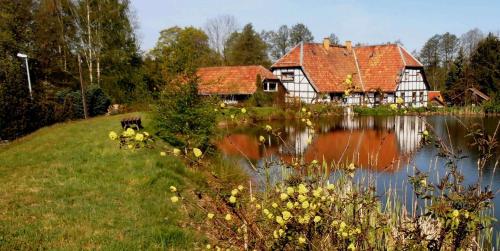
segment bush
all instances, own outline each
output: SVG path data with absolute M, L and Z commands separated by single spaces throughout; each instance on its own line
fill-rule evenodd
M 62 121 L 74 119 L 79 119 L 84 118 L 84 114 L 81 93 L 80 91 L 74 91 L 65 90 L 59 91 L 56 95 L 56 99 L 59 105 L 57 115 L 58 121 Z M 111 103 L 110 99 L 99 86 L 92 86 L 86 90 L 86 96 L 87 112 L 90 117 L 102 115 L 106 113 L 108 108 Z
M 213 102 L 209 100 L 199 97 L 196 79 L 191 79 L 186 83 L 178 81 L 171 83 L 161 94 L 157 104 L 155 113 L 153 118 L 157 132 L 157 136 L 173 146 L 181 148 L 196 148 L 206 149 L 210 144 L 210 138 L 214 133 L 216 119 Z

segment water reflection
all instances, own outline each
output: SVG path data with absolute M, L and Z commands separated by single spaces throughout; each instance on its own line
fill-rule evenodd
M 301 123 L 292 122 L 274 123 L 273 127 L 281 133 L 279 138 L 268 136 L 263 144 L 259 144 L 258 137 L 266 133 L 256 128 L 248 131 L 236 131 L 224 137 L 218 144 L 219 149 L 227 155 L 234 156 L 243 156 L 258 165 L 263 159 L 273 157 L 289 163 L 299 160 L 310 162 L 314 160 L 332 162 L 341 162 L 356 163 L 359 167 L 380 171 L 396 171 L 401 165 L 401 161 L 407 159 L 409 155 L 417 150 L 422 139 L 422 133 L 425 129 L 425 118 L 413 116 L 379 117 L 354 117 L 350 116 L 326 121 L 319 121 L 315 133 Z

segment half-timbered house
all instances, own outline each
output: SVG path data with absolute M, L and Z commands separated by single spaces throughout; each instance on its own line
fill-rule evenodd
M 221 97 L 225 103 L 234 104 L 247 100 L 252 95 L 260 88 L 264 92 L 274 94 L 274 103 L 284 103 L 286 91 L 280 80 L 267 69 L 259 65 L 252 65 L 248 66 L 233 66 L 211 67 L 202 67 L 197 70 L 197 75 L 199 79 L 198 86 L 198 91 L 200 95 L 209 96 L 213 95 Z
M 345 45 L 331 45 L 327 38 L 321 43 L 305 43 L 297 45 L 289 52 L 271 66 L 271 70 L 282 82 L 287 89 L 289 100 L 300 100 L 307 103 L 324 102 L 335 102 L 342 105 L 372 105 L 395 103 L 398 97 L 402 99 L 407 106 L 418 107 L 427 106 L 429 88 L 425 75 L 422 64 L 405 49 L 397 44 L 391 44 L 368 46 L 353 46 L 349 40 Z M 352 79 L 351 83 L 346 83 L 346 79 L 349 75 Z

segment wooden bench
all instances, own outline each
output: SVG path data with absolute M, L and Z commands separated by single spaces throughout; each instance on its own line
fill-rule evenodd
M 140 117 L 131 117 L 129 118 L 125 118 L 121 120 L 121 125 L 123 129 L 126 129 L 131 128 L 137 130 L 143 129 L 142 122 Z

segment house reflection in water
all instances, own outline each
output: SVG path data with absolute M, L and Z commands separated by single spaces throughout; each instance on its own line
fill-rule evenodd
M 266 140 L 265 145 L 259 144 L 258 139 L 259 135 L 255 133 L 239 133 L 231 134 L 222 139 L 218 144 L 219 149 L 227 155 L 236 156 L 243 156 L 247 159 L 256 162 L 264 158 L 277 157 L 290 164 L 297 159 L 303 159 L 308 162 L 315 159 L 321 162 L 324 158 L 328 162 L 354 163 L 359 166 L 377 171 L 394 171 L 404 164 L 400 162 L 407 160 L 419 147 L 422 137 L 422 133 L 425 129 L 425 118 L 413 116 L 379 117 L 354 117 L 350 116 L 337 120 L 323 121 L 318 123 L 316 133 L 310 138 L 310 129 L 300 124 L 278 124 L 273 126 L 281 131 L 283 141 L 271 137 Z

